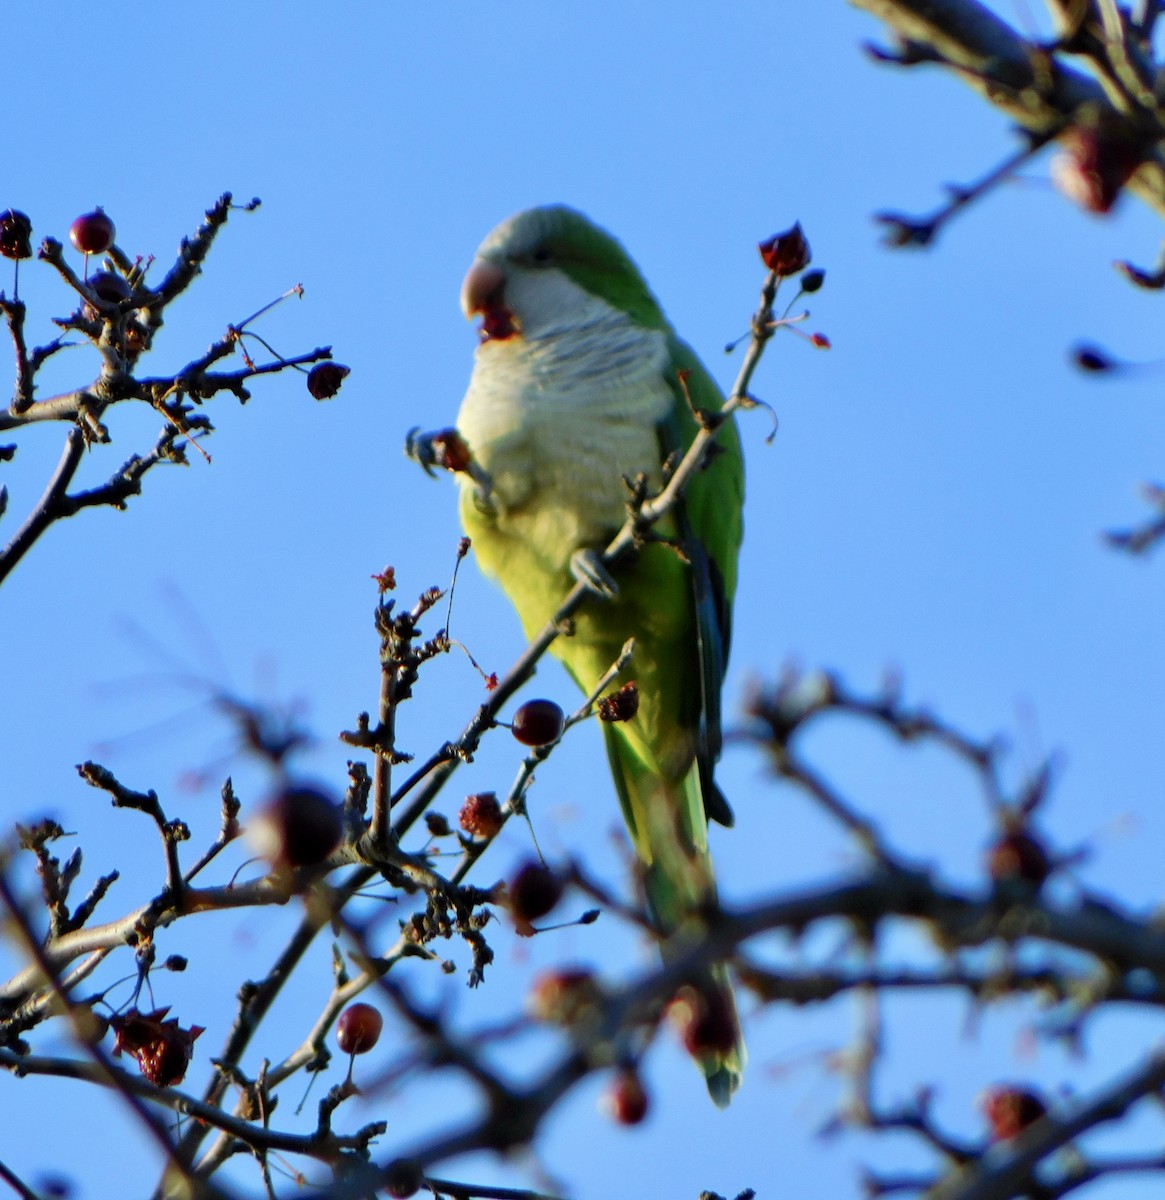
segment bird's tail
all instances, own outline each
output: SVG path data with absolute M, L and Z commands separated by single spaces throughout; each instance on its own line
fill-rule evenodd
M 615 729 L 607 726 L 607 750 L 624 814 L 642 869 L 642 878 L 648 907 L 660 933 L 664 960 L 677 957 L 700 936 L 701 914 L 715 904 L 716 888 L 707 842 L 707 823 L 698 770 L 694 764 L 683 779 L 673 783 L 651 767 Z M 726 1106 L 740 1083 L 746 1059 L 745 1046 L 727 968 L 717 963 L 691 980 L 676 999 L 676 1015 L 684 1043 L 704 1073 L 711 1098 L 720 1107 Z

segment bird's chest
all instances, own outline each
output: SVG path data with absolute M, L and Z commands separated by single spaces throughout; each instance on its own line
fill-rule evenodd
M 660 361 L 667 353 L 661 343 L 646 341 L 637 354 L 615 353 L 605 363 L 600 355 L 588 355 L 580 362 L 540 359 L 521 344 L 502 342 L 481 347 L 470 386 L 458 417 L 458 428 L 493 485 L 487 509 L 499 532 L 528 542 L 546 556 L 565 561 L 575 549 L 600 543 L 623 522 L 628 495 L 624 479 L 645 473 L 657 484 L 662 460 L 657 427 L 674 402 Z

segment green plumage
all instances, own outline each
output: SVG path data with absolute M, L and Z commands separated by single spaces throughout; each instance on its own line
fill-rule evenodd
M 614 240 L 572 209 L 553 207 L 521 213 L 488 236 L 466 281 L 465 306 L 503 334 L 483 341 L 457 425 L 495 488 L 487 497 L 468 481 L 462 491 L 461 516 L 484 572 L 499 579 L 530 637 L 540 631 L 574 584 L 569 562 L 575 550 L 602 550 L 623 522 L 627 495 L 623 479 L 643 471 L 658 488 L 667 455 L 685 449 L 698 429 L 688 404 L 715 411 L 723 403 L 719 390 L 691 350 L 675 336 L 631 259 Z M 681 946 L 716 893 L 707 842 L 707 816 L 729 822 L 732 815 L 711 780 L 720 746 L 720 699 L 742 528 L 743 464 L 737 431 L 730 420 L 718 435 L 719 450 L 692 480 L 680 506 L 655 527 L 671 544 L 651 542 L 615 572 L 617 598 L 588 601 L 576 616 L 573 636 L 557 638 L 552 648 L 582 689 L 589 691 L 634 636 L 637 649 L 624 677 L 637 680 L 641 705 L 634 720 L 603 726 L 611 770 L 666 957 Z M 743 1069 L 743 1042 L 700 1056 L 710 1091 L 718 1104 L 727 1103 Z M 719 968 L 699 985 L 732 1005 L 726 973 Z

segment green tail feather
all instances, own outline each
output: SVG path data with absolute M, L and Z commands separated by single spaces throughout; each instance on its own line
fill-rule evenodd
M 643 883 L 648 906 L 661 935 L 661 950 L 665 959 L 682 952 L 694 926 L 693 915 L 715 901 L 716 889 L 707 843 L 707 819 L 701 793 L 700 773 L 694 763 L 683 780 L 672 783 L 647 764 L 617 726 L 605 727 L 608 756 L 626 822 L 643 869 Z M 747 1056 L 727 968 L 718 963 L 701 979 L 693 980 L 693 986 L 714 1004 L 722 1002 L 734 1042 L 730 1050 L 701 1053 L 695 1056 L 706 1079 L 709 1094 L 718 1107 L 726 1107 L 740 1083 Z

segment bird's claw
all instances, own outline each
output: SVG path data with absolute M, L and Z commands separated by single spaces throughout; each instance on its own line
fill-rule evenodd
M 570 570 L 574 579 L 598 597 L 607 600 L 617 598 L 619 590 L 618 585 L 604 564 L 599 553 L 592 549 L 581 549 L 574 552 L 570 559 Z

